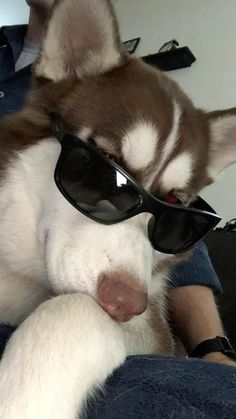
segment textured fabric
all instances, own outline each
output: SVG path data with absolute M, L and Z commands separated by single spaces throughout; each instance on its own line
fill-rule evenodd
M 236 419 L 236 368 L 198 360 L 163 356 L 136 356 L 127 358 L 126 362 L 107 380 L 104 391 L 99 393 L 89 401 L 84 419 L 214 419 Z M 0 356 L 7 340 L 13 331 L 13 327 L 0 326 Z
M 222 287 L 209 257 L 208 251 L 206 245 L 202 242 L 194 248 L 192 252 L 192 256 L 186 261 L 180 263 L 170 272 L 169 276 L 171 280 L 171 284 L 174 286 L 199 285 L 203 285 L 208 286 L 212 288 L 216 294 L 222 292 Z
M 27 66 L 15 73 L 15 64 L 21 53 L 24 42 L 24 37 L 26 33 L 27 25 L 18 25 L 16 26 L 4 27 L 0 29 L 0 119 L 8 113 L 16 111 L 23 105 L 25 96 L 29 90 L 31 85 L 31 65 Z
M 156 418 L 161 419 L 232 419 L 236 418 L 236 368 L 204 361 L 172 357 L 144 356 L 136 356 L 128 358 L 123 366 L 116 370 L 106 383 L 105 392 L 89 403 L 89 410 L 85 419 L 152 419 Z

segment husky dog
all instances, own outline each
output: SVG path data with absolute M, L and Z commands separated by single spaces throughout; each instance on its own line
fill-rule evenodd
M 85 400 L 130 354 L 147 353 L 174 353 L 174 346 L 165 312 L 166 280 L 169 268 L 174 264 L 220 220 L 197 195 L 202 188 L 212 182 L 221 171 L 236 160 L 236 109 L 208 113 L 196 108 L 176 84 L 159 71 L 128 55 L 121 44 L 116 18 L 109 0 L 56 0 L 52 9 L 40 54 L 34 68 L 34 86 L 23 109 L 2 121 L 0 147 L 0 322 L 19 326 L 9 341 L 0 365 L 0 419 L 74 419 L 81 414 Z

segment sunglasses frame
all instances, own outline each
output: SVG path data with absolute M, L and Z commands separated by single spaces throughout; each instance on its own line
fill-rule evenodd
M 84 141 L 78 137 L 68 132 L 58 134 L 58 129 L 56 132 L 56 136 L 62 147 L 60 155 L 55 168 L 54 177 L 56 185 L 62 194 L 67 200 L 73 206 L 80 212 L 94 221 L 104 225 L 110 225 L 119 223 L 142 213 L 146 212 L 152 214 L 155 219 L 155 223 L 158 222 L 158 218 L 167 211 L 188 212 L 200 215 L 206 218 L 211 226 L 207 233 L 203 235 L 198 241 L 190 245 L 185 248 L 174 252 L 176 254 L 190 249 L 198 243 L 220 222 L 221 218 L 215 212 L 202 198 L 198 197 L 194 203 L 195 207 L 184 207 L 174 204 L 167 203 L 160 200 L 148 192 L 134 180 L 135 179 L 115 162 L 106 156 L 92 145 Z M 78 207 L 76 203 L 62 185 L 61 176 L 63 164 L 73 149 L 78 147 L 90 152 L 93 155 L 102 160 L 109 166 L 113 168 L 127 179 L 140 196 L 140 202 L 137 207 L 119 219 L 109 220 L 100 220 Z M 155 245 L 155 249 L 165 253 L 172 253 L 170 252 Z M 150 237 L 151 233 L 149 233 L 150 242 L 152 242 Z

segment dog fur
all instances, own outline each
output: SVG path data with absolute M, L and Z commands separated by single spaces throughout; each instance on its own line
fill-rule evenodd
M 168 269 L 181 258 L 174 255 L 165 255 L 153 250 L 147 236 L 148 214 L 142 214 L 116 225 L 106 226 L 95 223 L 76 211 L 59 192 L 54 182 L 53 173 L 60 151 L 60 146 L 51 133 L 49 113 L 57 111 L 69 127 L 85 141 L 92 136 L 98 147 L 110 155 L 141 184 L 154 195 L 163 199 L 170 193 L 176 195 L 183 205 L 189 205 L 201 188 L 212 182 L 221 171 L 236 161 L 236 108 L 208 113 L 196 108 L 176 84 L 159 71 L 148 66 L 139 59 L 128 56 L 121 45 L 117 22 L 109 0 L 57 0 L 50 14 L 47 32 L 34 71 L 34 86 L 22 110 L 4 119 L 1 124 L 0 185 L 0 322 L 19 326 L 9 341 L 0 365 L 0 419 L 74 419 L 81 414 L 86 399 L 124 360 L 127 355 L 142 353 L 174 353 L 174 346 L 167 320 L 165 300 Z M 115 322 L 97 302 L 97 284 L 99 276 L 105 273 L 110 275 L 123 273 L 132 276 L 148 295 L 148 306 L 144 313 L 125 323 Z

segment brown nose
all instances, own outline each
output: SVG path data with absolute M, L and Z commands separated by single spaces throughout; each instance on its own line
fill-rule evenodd
M 134 316 L 144 312 L 147 306 L 147 294 L 144 285 L 140 284 L 140 281 L 125 272 L 115 272 L 111 273 L 104 273 L 99 276 L 98 280 L 97 297 L 97 301 L 106 312 L 117 321 L 122 322 L 128 321 Z

